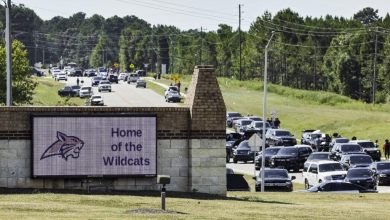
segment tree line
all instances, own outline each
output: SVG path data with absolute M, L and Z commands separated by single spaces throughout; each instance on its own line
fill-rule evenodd
M 263 77 L 264 67 L 264 48 L 272 33 L 275 33 L 269 49 L 269 80 L 273 83 L 300 89 L 330 91 L 368 102 L 390 103 L 390 16 L 380 17 L 377 10 L 366 8 L 359 11 L 351 18 L 337 17 L 329 15 L 320 18 L 304 17 L 289 9 L 282 10 L 273 15 L 267 11 L 251 23 L 249 30 L 241 32 L 241 43 L 238 30 L 226 24 L 220 24 L 217 30 L 205 32 L 198 29 L 181 30 L 173 26 L 161 25 L 153 25 L 135 16 L 105 18 L 96 14 L 90 17 L 81 11 L 67 18 L 59 16 L 44 21 L 32 10 L 22 5 L 13 5 L 12 22 L 12 35 L 25 45 L 31 65 L 36 62 L 43 62 L 47 64 L 58 64 L 62 57 L 64 63 L 75 62 L 85 68 L 91 67 L 108 66 L 118 63 L 122 71 L 128 71 L 131 63 L 137 68 L 155 72 L 161 72 L 161 64 L 166 64 L 168 73 L 191 74 L 195 65 L 205 64 L 214 66 L 218 75 L 245 80 L 250 80 Z M 5 12 L 4 7 L 0 5 L 0 15 L 4 24 Z M 241 67 L 240 64 L 240 43 L 242 48 Z

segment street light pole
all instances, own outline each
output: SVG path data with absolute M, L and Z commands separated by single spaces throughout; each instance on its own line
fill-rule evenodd
M 267 77 L 268 57 L 268 48 L 274 35 L 274 31 L 273 30 L 271 36 L 269 39 L 267 44 L 265 48 L 265 56 L 264 75 L 264 86 L 263 105 L 263 121 L 262 140 L 262 155 L 261 174 L 261 192 L 264 192 L 264 186 L 265 182 L 264 178 L 265 162 L 265 148 L 266 142 L 265 138 L 266 122 L 266 116 L 267 90 Z
M 6 92 L 7 90 L 6 99 L 6 106 L 12 106 L 12 79 L 11 75 L 12 59 L 11 55 L 12 51 L 11 32 L 10 18 L 11 8 L 11 0 L 7 0 L 6 15 L 6 31 L 5 36 L 6 40 L 6 73 L 7 71 L 6 82 L 7 87 Z

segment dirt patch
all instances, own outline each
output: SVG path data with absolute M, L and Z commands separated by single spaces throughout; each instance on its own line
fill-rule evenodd
M 187 213 L 179 212 L 175 211 L 167 210 L 158 209 L 146 208 L 137 208 L 139 209 L 135 209 L 127 211 L 127 213 L 138 214 L 189 214 Z

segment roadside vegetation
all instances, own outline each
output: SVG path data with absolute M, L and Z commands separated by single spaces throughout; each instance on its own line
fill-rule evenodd
M 34 80 L 37 86 L 34 91 L 33 98 L 32 102 L 34 106 L 81 106 L 85 105 L 86 99 L 81 99 L 77 97 L 60 97 L 58 94 L 58 90 L 64 87 L 64 84 L 55 81 L 51 78 L 45 77 L 35 77 Z

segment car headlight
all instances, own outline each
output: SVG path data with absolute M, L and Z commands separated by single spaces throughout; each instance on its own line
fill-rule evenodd
M 386 177 L 388 175 L 384 174 L 379 174 L 379 177 Z
M 328 181 L 332 180 L 332 177 L 330 176 L 325 176 L 324 179 Z

